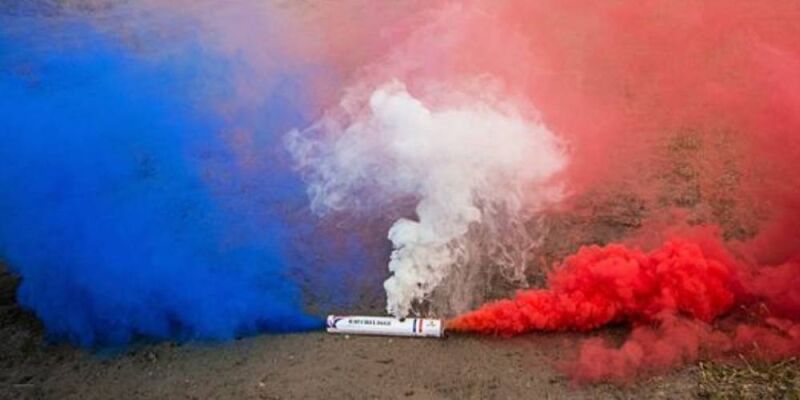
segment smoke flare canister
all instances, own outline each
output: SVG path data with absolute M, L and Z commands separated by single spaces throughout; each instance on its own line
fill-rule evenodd
M 442 320 L 438 319 L 410 318 L 401 319 L 390 317 L 352 316 L 337 316 L 331 315 L 327 317 L 327 332 L 332 333 L 375 335 L 422 337 L 444 337 L 444 324 Z

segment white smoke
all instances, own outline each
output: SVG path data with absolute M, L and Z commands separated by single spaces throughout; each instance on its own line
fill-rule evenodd
M 527 235 L 502 231 L 517 230 L 545 203 L 557 196 L 557 190 L 548 181 L 565 165 L 566 157 L 561 143 L 543 124 L 523 116 L 515 107 L 486 97 L 454 92 L 451 97 L 459 101 L 442 105 L 441 96 L 437 96 L 437 107 L 433 109 L 411 95 L 402 83 L 392 82 L 376 88 L 362 108 L 346 97 L 342 102 L 341 113 L 324 117 L 308 130 L 291 132 L 287 137 L 288 147 L 305 176 L 313 208 L 316 212 L 378 210 L 406 198 L 416 198 L 416 218 L 397 220 L 387 234 L 394 248 L 388 266 L 392 275 L 385 283 L 388 313 L 401 317 L 409 315 L 415 301 L 423 300 L 454 271 L 477 263 L 481 251 L 508 255 L 502 261 L 492 263 L 521 275 L 525 267 L 525 260 L 510 253 L 531 243 L 508 243 L 504 236 L 514 242 L 534 240 Z

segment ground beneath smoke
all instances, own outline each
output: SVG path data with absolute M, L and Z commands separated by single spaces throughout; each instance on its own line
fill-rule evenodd
M 0 399 L 295 399 L 337 399 L 396 398 L 408 399 L 605 398 L 686 398 L 697 394 L 697 367 L 692 366 L 669 375 L 645 380 L 624 389 L 605 385 L 574 387 L 552 365 L 571 351 L 571 345 L 580 335 L 530 335 L 509 340 L 480 337 L 452 337 L 445 340 L 425 340 L 335 336 L 319 332 L 290 335 L 264 335 L 221 344 L 202 343 L 141 345 L 119 354 L 96 354 L 66 345 L 49 345 L 44 342 L 42 328 L 34 317 L 17 306 L 12 297 L 18 281 L 3 271 L 0 275 Z M 622 334 L 621 330 L 606 330 L 596 334 L 613 338 Z

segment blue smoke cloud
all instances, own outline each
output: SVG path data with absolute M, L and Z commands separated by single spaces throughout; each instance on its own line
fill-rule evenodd
M 301 96 L 303 76 L 315 70 L 283 72 L 240 119 L 216 112 L 212 100 L 235 97 L 233 77 L 240 66 L 190 39 L 171 44 L 163 55 L 142 54 L 131 44 L 80 23 L 66 23 L 55 29 L 44 22 L 7 16 L 0 19 L 0 241 L 0 256 L 22 279 L 17 299 L 43 321 L 50 337 L 86 346 L 122 345 L 138 338 L 223 339 L 264 331 L 280 332 L 320 328 L 320 320 L 304 312 L 303 294 L 292 275 L 292 241 L 313 228 L 287 216 L 287 210 L 303 209 L 307 202 L 303 186 L 279 152 L 281 134 L 310 120 Z M 244 125 L 253 132 L 257 166 L 246 170 L 225 134 Z

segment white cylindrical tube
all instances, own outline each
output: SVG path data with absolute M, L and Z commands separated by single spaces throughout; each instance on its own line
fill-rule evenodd
M 400 319 L 389 317 L 355 316 L 339 316 L 331 315 L 327 317 L 327 332 L 332 333 L 375 335 L 424 337 L 444 337 L 444 324 L 442 320 L 436 319 L 410 318 Z

